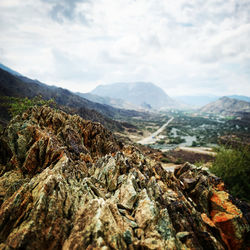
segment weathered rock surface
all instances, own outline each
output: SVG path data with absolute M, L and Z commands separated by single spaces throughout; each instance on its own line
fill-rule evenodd
M 195 168 L 189 164 L 185 164 L 176 169 L 174 173 L 166 172 L 159 163 L 146 157 L 135 147 L 122 145 L 106 130 L 101 125 L 45 107 L 35 108 L 13 119 L 1 137 L 0 151 L 1 155 L 0 164 L 0 249 L 189 249 L 247 249 L 249 245 L 249 208 L 246 204 L 237 207 L 237 202 L 232 202 L 231 198 L 225 189 L 221 180 L 203 170 Z

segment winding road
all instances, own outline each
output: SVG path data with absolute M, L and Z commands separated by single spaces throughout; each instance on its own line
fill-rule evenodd
M 156 143 L 154 142 L 157 140 L 156 136 L 162 132 L 169 124 L 172 120 L 173 122 L 174 117 L 171 117 L 165 124 L 156 131 L 149 136 L 137 142 L 138 143 L 145 145 Z

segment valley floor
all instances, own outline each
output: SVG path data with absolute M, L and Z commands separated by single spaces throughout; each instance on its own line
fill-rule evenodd
M 134 143 L 145 145 L 162 152 L 161 158 L 163 163 L 166 162 L 181 163 L 188 161 L 192 163 L 207 162 L 213 161 L 216 154 L 214 150 L 220 138 L 223 138 L 224 135 L 233 134 L 248 134 L 249 126 L 245 123 L 241 125 L 240 120 L 232 120 L 218 116 L 209 116 L 200 114 L 183 112 L 181 111 L 174 111 L 165 113 L 146 119 L 131 119 L 130 122 L 137 128 L 132 130 L 127 130 L 122 134 L 127 137 Z M 243 138 L 248 138 L 247 136 L 243 136 Z

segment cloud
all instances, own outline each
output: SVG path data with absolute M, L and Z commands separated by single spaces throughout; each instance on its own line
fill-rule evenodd
M 4 49 L 2 48 L 0 48 L 0 57 L 3 57 L 4 55 Z
M 65 19 L 73 21 L 73 20 L 78 19 L 83 23 L 88 24 L 88 20 L 85 13 L 84 9 L 78 8 L 81 4 L 89 3 L 89 0 L 41 0 L 47 4 L 51 5 L 51 9 L 50 9 L 49 13 L 52 19 L 60 23 L 63 23 Z
M 39 0 L 35 2 L 31 0 L 26 0 L 24 4 L 17 0 L 0 0 L 0 7 L 0 47 L 5 52 L 0 55 L 0 61 L 28 76 L 45 82 L 57 84 L 75 91 L 89 91 L 99 83 L 103 84 L 122 81 L 142 81 L 153 82 L 165 89 L 169 95 L 180 95 L 188 93 L 233 94 L 233 93 L 249 95 L 250 67 L 250 0 L 198 0 L 194 1 L 180 0 L 171 1 L 151 0 L 93 0 Z
M 56 49 L 55 48 L 52 52 L 53 59 L 54 63 L 54 69 L 55 73 L 60 72 L 61 72 L 60 77 L 61 80 L 66 81 L 73 81 L 76 85 L 79 84 L 86 83 L 94 81 L 100 77 L 102 77 L 100 73 L 94 65 L 90 65 L 89 61 L 87 60 L 81 60 L 83 59 L 76 56 L 68 54 L 67 52 Z
M 223 30 L 218 34 L 214 36 L 207 41 L 198 48 L 196 53 L 193 54 L 195 58 L 199 60 L 204 63 L 211 63 L 219 61 L 231 60 L 250 58 L 250 52 L 249 48 L 248 43 L 250 36 L 250 23 L 248 24 L 244 24 L 233 30 Z

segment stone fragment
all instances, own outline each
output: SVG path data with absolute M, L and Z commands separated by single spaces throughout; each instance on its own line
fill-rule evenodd
M 135 179 L 136 178 L 132 175 L 134 174 L 129 174 L 126 180 L 116 192 L 116 193 L 118 204 L 119 205 L 122 207 L 130 210 L 134 208 L 133 207 L 138 195 L 134 187 Z
M 157 211 L 156 210 L 155 204 L 149 199 L 146 189 L 143 189 L 139 195 L 139 200 L 138 205 L 135 211 L 135 219 L 140 228 L 144 229 L 145 228 L 153 221 Z

